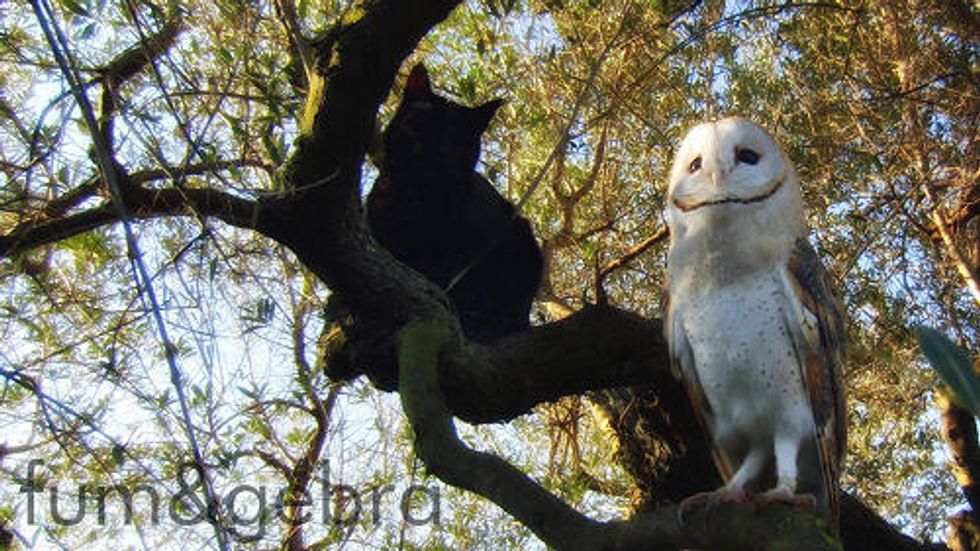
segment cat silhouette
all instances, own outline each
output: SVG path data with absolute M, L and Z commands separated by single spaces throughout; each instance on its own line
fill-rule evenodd
M 427 277 L 448 292 L 466 337 L 484 343 L 529 327 L 529 311 L 541 280 L 542 256 L 528 220 L 518 215 L 514 206 L 500 195 L 491 183 L 474 170 L 480 154 L 481 136 L 503 101 L 497 99 L 476 107 L 462 106 L 434 93 L 425 67 L 418 63 L 408 77 L 401 102 L 384 133 L 380 173 L 367 199 L 367 220 L 375 239 L 399 260 Z

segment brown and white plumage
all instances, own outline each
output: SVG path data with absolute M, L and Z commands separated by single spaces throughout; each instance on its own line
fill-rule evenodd
M 843 323 L 828 276 L 806 238 L 799 181 L 792 167 L 772 137 L 756 124 L 739 118 L 730 118 L 697 126 L 690 131 L 676 154 L 669 187 L 668 222 L 671 230 L 666 334 L 676 372 L 685 382 L 696 411 L 713 440 L 716 465 L 726 481 L 725 491 L 752 490 L 770 498 L 791 500 L 799 494 L 813 494 L 820 514 L 836 525 L 839 473 L 846 439 L 844 392 L 841 375 Z

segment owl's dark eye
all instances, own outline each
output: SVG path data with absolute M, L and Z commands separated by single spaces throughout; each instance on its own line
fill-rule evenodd
M 738 148 L 736 151 L 736 160 L 740 163 L 744 163 L 749 165 L 753 165 L 757 164 L 761 156 L 756 152 L 750 149 L 746 149 Z
M 692 173 L 697 171 L 701 168 L 702 164 L 702 158 L 699 156 L 694 159 L 689 165 L 689 171 Z

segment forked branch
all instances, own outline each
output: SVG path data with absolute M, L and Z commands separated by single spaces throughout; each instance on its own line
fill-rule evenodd
M 469 490 L 491 500 L 517 519 L 550 546 L 564 550 L 598 550 L 667 548 L 760 549 L 832 550 L 841 548 L 839 543 L 828 536 L 814 516 L 779 504 L 758 511 L 749 504 L 734 504 L 685 512 L 682 520 L 676 504 L 625 521 L 597 522 L 579 513 L 508 462 L 492 454 L 472 450 L 458 438 L 450 412 L 442 396 L 438 380 L 440 355 L 454 334 L 447 328 L 434 322 L 413 322 L 399 333 L 399 391 L 405 411 L 414 432 L 416 452 L 432 473 L 451 485 Z

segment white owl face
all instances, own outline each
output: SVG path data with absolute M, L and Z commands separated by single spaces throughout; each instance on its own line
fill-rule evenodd
M 684 138 L 674 161 L 668 191 L 667 219 L 671 233 L 672 253 L 682 265 L 687 254 L 695 254 L 703 246 L 714 251 L 727 250 L 732 254 L 761 261 L 787 252 L 797 237 L 805 234 L 800 183 L 792 166 L 772 137 L 758 125 L 736 116 L 718 121 L 696 125 Z
M 674 160 L 669 187 L 669 199 L 673 206 L 685 212 L 730 203 L 746 204 L 766 200 L 778 191 L 791 171 L 779 147 L 770 135 L 758 125 L 739 117 L 731 117 L 719 121 L 700 124 L 691 129 L 684 139 Z

